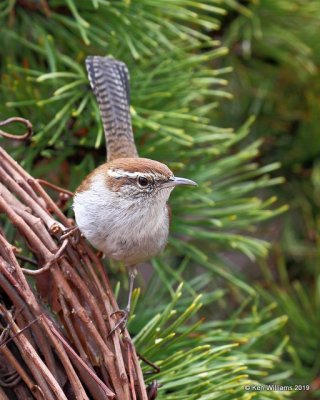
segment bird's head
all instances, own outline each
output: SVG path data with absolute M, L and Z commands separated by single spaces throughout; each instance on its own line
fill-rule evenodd
M 172 191 L 177 185 L 187 185 L 196 186 L 197 184 L 193 181 L 185 178 L 175 177 L 171 170 L 164 164 L 150 159 L 140 158 L 119 158 L 106 163 L 97 168 L 90 174 L 85 179 L 76 191 L 76 197 L 79 195 L 89 197 L 97 204 L 106 204 L 108 210 L 116 212 L 122 210 L 131 211 L 129 210 L 150 211 L 156 214 L 165 206 Z
M 179 185 L 189 185 L 194 186 L 198 185 L 194 181 L 185 178 L 175 177 L 171 170 L 164 164 L 150 159 L 142 158 L 120 158 L 106 164 L 105 163 L 106 183 L 108 188 L 126 198 L 135 199 L 138 203 L 145 200 L 152 201 L 167 201 L 172 190 Z

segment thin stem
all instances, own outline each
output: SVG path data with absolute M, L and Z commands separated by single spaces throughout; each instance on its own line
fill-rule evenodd
M 0 126 L 5 126 L 9 124 L 14 122 L 18 122 L 23 124 L 26 126 L 27 130 L 24 134 L 19 136 L 19 135 L 10 134 L 2 130 L 0 130 L 0 136 L 2 136 L 9 139 L 15 140 L 24 141 L 30 138 L 33 133 L 33 129 L 32 125 L 30 121 L 23 118 L 17 117 L 12 117 L 0 122 Z

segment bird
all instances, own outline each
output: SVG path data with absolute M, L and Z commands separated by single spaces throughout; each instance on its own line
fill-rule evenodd
M 106 139 L 107 161 L 95 169 L 84 179 L 76 190 L 73 201 L 73 207 L 76 223 L 81 233 L 92 245 L 106 256 L 114 260 L 122 262 L 128 269 L 129 279 L 129 291 L 127 304 L 125 308 L 114 313 L 121 313 L 120 319 L 111 332 L 115 331 L 119 326 L 122 332 L 126 326 L 130 312 L 132 294 L 138 265 L 160 253 L 166 245 L 169 233 L 170 213 L 168 202 L 170 194 L 175 187 L 181 185 L 197 186 L 195 182 L 187 178 L 176 177 L 166 164 L 151 159 L 139 157 L 134 139 L 130 111 L 130 100 L 129 73 L 125 63 L 111 57 L 95 56 L 88 56 L 86 60 L 86 67 L 91 87 L 98 103 Z

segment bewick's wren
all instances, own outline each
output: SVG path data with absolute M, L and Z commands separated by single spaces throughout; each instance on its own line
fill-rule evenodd
M 175 177 L 171 171 L 166 165 L 156 161 L 144 158 L 139 158 L 134 142 L 129 107 L 129 78 L 126 65 L 110 57 L 87 57 L 86 64 L 92 88 L 97 98 L 102 118 L 107 144 L 107 162 L 96 169 L 86 177 L 76 191 L 73 205 L 76 222 L 80 230 L 92 245 L 114 260 L 122 261 L 129 269 L 130 286 L 128 303 L 126 309 L 122 311 L 123 315 L 116 327 L 126 322 L 130 307 L 132 291 L 137 264 L 149 259 L 157 254 L 166 246 L 169 230 L 169 209 L 167 204 L 171 191 L 178 185 L 197 185 L 192 181 L 187 179 Z

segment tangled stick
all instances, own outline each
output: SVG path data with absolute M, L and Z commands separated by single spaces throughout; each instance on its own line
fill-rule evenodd
M 0 227 L 0 333 L 6 329 L 5 338 L 0 344 L 0 359 L 7 361 L 10 386 L 0 385 L 0 398 L 21 399 L 29 398 L 54 400 L 87 399 L 101 400 L 108 399 L 130 400 L 135 399 L 148 399 L 138 358 L 128 332 L 109 334 L 116 324 L 110 315 L 118 309 L 104 266 L 89 245 L 80 237 L 78 241 L 64 233 L 74 226 L 73 221 L 66 217 L 59 207 L 44 190 L 43 184 L 32 177 L 0 147 L 0 211 L 14 230 L 14 246 L 10 244 Z M 24 137 L 28 137 L 33 128 L 29 121 L 24 120 L 28 131 Z M 10 118 L 0 125 L 16 121 L 24 123 L 21 119 Z M 6 132 L 0 131 L 0 135 L 8 137 Z M 20 311 L 14 314 L 13 309 Z

